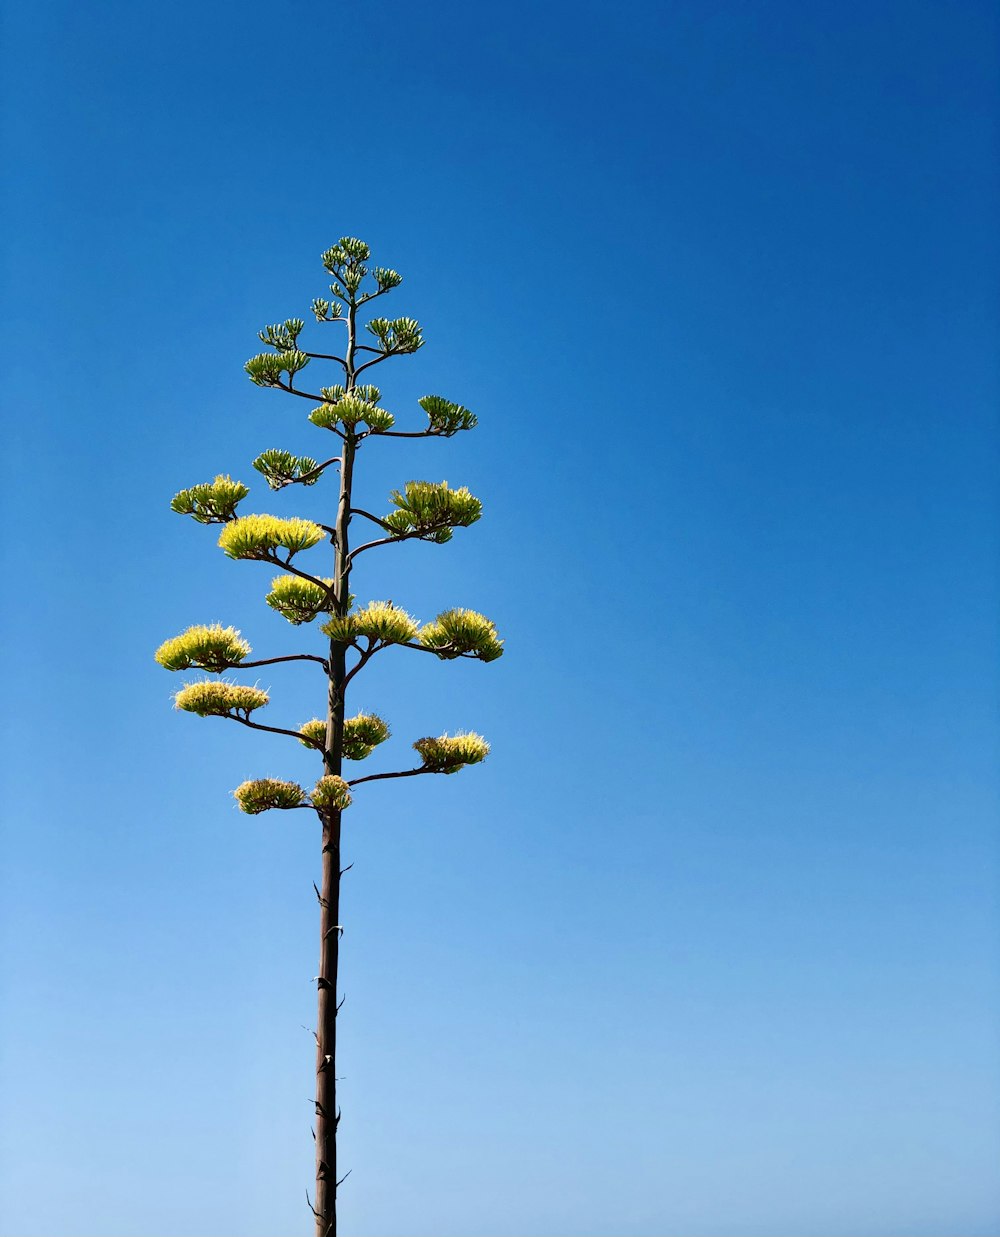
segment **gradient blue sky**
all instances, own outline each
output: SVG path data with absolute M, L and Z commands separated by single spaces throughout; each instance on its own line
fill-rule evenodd
M 385 401 L 404 420 L 427 390 L 462 400 L 480 414 L 481 430 L 449 442 L 371 444 L 358 475 L 369 508 L 409 476 L 465 482 L 486 501 L 486 518 L 447 547 L 407 546 L 362 560 L 356 587 L 424 616 L 464 603 L 496 617 L 509 651 L 495 667 L 385 654 L 355 695 L 394 723 L 384 767 L 405 767 L 410 738 L 471 725 L 494 741 L 488 765 L 456 777 L 370 787 L 349 814 L 344 953 L 342 1229 L 359 1237 L 862 1237 L 982 1237 L 1000 1232 L 1000 867 L 997 843 L 998 18 L 992 3 L 507 3 L 35 3 L 7 6 L 4 60 L 6 311 L 4 835 L 0 1223 L 4 1237 L 268 1237 L 309 1231 L 311 1045 L 318 845 L 306 813 L 240 817 L 228 792 L 248 775 L 310 776 L 310 756 L 282 740 L 176 714 L 152 649 L 193 621 L 235 622 L 263 656 L 311 645 L 262 604 L 269 569 L 225 560 L 211 532 L 169 513 L 173 492 L 224 470 L 250 480 L 249 460 L 266 446 L 323 449 L 296 402 L 252 387 L 241 372 L 261 324 L 304 311 L 326 285 L 317 255 L 341 234 L 359 234 L 406 277 L 392 310 L 421 318 L 429 346 L 383 370 Z M 318 711 L 319 683 L 295 666 L 266 675 L 273 723 L 296 724 Z M 248 509 L 326 512 L 330 490 L 270 497 L 259 485 Z

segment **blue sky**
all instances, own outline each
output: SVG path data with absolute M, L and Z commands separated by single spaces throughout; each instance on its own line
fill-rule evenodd
M 311 646 L 262 603 L 269 569 L 224 559 L 212 533 L 168 511 L 174 491 L 225 471 L 252 481 L 249 460 L 269 445 L 317 453 L 323 442 L 291 400 L 252 387 L 241 372 L 262 324 L 303 312 L 326 285 L 317 255 L 342 234 L 360 235 L 406 278 L 392 311 L 421 319 L 429 346 L 383 370 L 384 403 L 405 420 L 428 390 L 470 405 L 482 427 L 453 441 L 371 443 L 358 467 L 366 507 L 412 476 L 468 484 L 486 503 L 485 519 L 445 547 L 407 546 L 363 559 L 354 583 L 425 618 L 455 603 L 490 613 L 507 637 L 507 656 L 493 667 L 385 654 L 355 697 L 394 725 L 380 768 L 405 767 L 411 738 L 471 726 L 494 742 L 490 762 L 457 777 L 370 786 L 349 814 L 343 967 L 342 1229 L 359 1237 L 982 1236 L 1000 1231 L 1000 1113 L 997 795 L 997 15 L 987 3 L 701 4 L 226 3 L 116 6 L 39 0 L 5 14 L 5 293 L 5 659 L 0 1228 L 10 1237 L 265 1237 L 306 1231 L 316 922 L 317 839 L 305 813 L 240 817 L 228 792 L 248 775 L 310 777 L 310 757 L 283 740 L 176 714 L 153 648 L 194 621 L 235 622 L 262 656 Z M 316 679 L 295 665 L 265 676 L 273 723 L 297 725 L 322 707 Z M 258 485 L 247 509 L 322 515 L 330 489 L 270 496 Z

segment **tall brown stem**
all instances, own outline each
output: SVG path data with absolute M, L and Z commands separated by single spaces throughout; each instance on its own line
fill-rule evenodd
M 322 879 L 320 899 L 320 959 L 318 977 L 316 1120 L 316 1180 L 315 1201 L 316 1237 L 337 1237 L 337 1129 L 339 1122 L 336 1069 L 337 991 L 340 935 L 341 811 L 333 809 L 322 813 Z M 352 431 L 347 429 L 340 473 L 340 490 L 335 531 L 334 600 L 337 615 L 346 615 L 349 609 L 351 488 L 356 444 Z M 324 759 L 325 773 L 338 776 L 342 773 L 346 678 L 347 643 L 330 641 L 327 729 Z M 355 387 L 354 357 L 356 342 L 356 305 L 353 299 L 348 308 L 348 343 L 345 362 L 347 392 Z

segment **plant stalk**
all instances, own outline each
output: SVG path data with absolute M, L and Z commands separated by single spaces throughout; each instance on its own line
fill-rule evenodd
M 337 1129 L 339 1122 L 336 1069 L 337 991 L 340 941 L 341 811 L 333 809 L 322 812 L 322 878 L 320 900 L 320 957 L 318 977 L 316 1116 L 316 1178 L 314 1208 L 317 1237 L 337 1237 Z M 337 615 L 346 615 L 350 607 L 349 584 L 350 567 L 349 534 L 353 469 L 356 446 L 351 428 L 347 427 L 340 472 L 340 489 L 334 538 L 334 602 Z M 327 728 L 324 758 L 325 774 L 342 775 L 347 666 L 345 642 L 330 641 Z M 354 357 L 356 341 L 356 306 L 352 300 L 348 310 L 348 344 L 345 360 L 345 391 L 354 388 Z

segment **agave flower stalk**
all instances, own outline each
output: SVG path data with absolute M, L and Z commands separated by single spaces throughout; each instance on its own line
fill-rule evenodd
M 315 888 L 320 910 L 320 955 L 317 982 L 315 1129 L 315 1191 L 309 1202 L 317 1237 L 336 1237 L 338 1176 L 337 1021 L 341 934 L 342 826 L 356 787 L 386 779 L 453 773 L 487 758 L 489 743 L 473 732 L 418 738 L 412 745 L 420 760 L 415 766 L 350 777 L 344 765 L 370 758 L 390 737 L 390 726 L 374 712 L 347 717 L 347 696 L 353 679 L 377 653 L 394 646 L 433 654 L 441 660 L 474 659 L 489 663 L 502 655 L 504 645 L 492 621 L 473 610 L 452 607 L 424 625 L 392 602 L 372 601 L 357 607 L 351 589 L 351 573 L 358 558 L 372 549 L 414 539 L 440 545 L 479 519 L 483 504 L 464 487 L 451 488 L 446 481 L 409 480 L 389 495 L 394 510 L 381 517 L 354 506 L 353 489 L 358 450 L 372 438 L 449 437 L 476 427 L 474 412 L 437 394 L 417 401 L 428 421 L 423 428 L 396 428 L 396 414 L 381 406 L 381 390 L 360 376 L 391 358 L 415 353 L 425 342 L 415 319 L 377 316 L 363 323 L 364 305 L 398 287 L 403 278 L 391 268 L 366 266 L 371 253 L 364 242 L 347 236 L 322 255 L 332 297 L 312 300 L 314 320 L 346 335 L 336 352 L 308 351 L 301 342 L 306 323 L 297 317 L 264 327 L 258 337 L 269 351 L 257 354 L 244 367 L 253 384 L 311 401 L 310 424 L 334 437 L 335 453 L 322 461 L 271 446 L 252 462 L 272 491 L 316 484 L 334 467 L 340 480 L 332 524 L 285 515 L 237 514 L 249 487 L 225 474 L 176 494 L 171 509 L 204 524 L 222 524 L 218 543 L 229 559 L 263 562 L 280 568 L 263 600 L 296 628 L 315 623 L 326 644 L 321 651 L 250 659 L 251 646 L 237 629 L 217 623 L 193 626 L 162 644 L 155 659 L 167 670 L 199 670 L 213 675 L 290 662 L 315 663 L 325 675 L 325 714 L 292 727 L 265 725 L 250 716 L 270 703 L 270 690 L 216 677 L 189 683 L 175 694 L 176 707 L 199 716 L 225 718 L 250 728 L 292 738 L 318 755 L 320 766 L 313 790 L 281 777 L 251 777 L 232 792 L 241 810 L 253 816 L 268 810 L 306 810 L 318 817 L 322 875 Z M 335 382 L 312 393 L 297 385 L 301 373 L 316 363 L 334 366 Z M 320 575 L 303 564 L 326 541 L 333 547 L 332 576 Z M 358 517 L 376 526 L 376 536 L 353 547 L 352 521 Z

